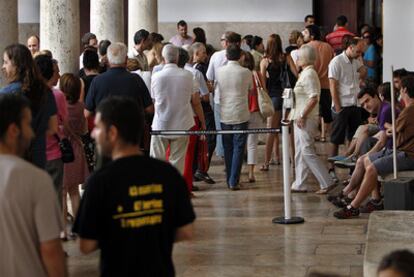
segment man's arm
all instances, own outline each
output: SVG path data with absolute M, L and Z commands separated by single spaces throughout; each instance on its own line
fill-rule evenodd
M 60 239 L 57 238 L 52 240 L 41 242 L 40 247 L 40 256 L 47 273 L 49 277 L 55 277 L 67 276 L 66 264 L 63 250 Z
M 93 116 L 94 113 L 86 109 L 84 109 L 84 115 L 86 119 L 87 117 L 87 119 Z
M 375 135 L 375 136 L 378 140 L 377 142 L 371 149 L 367 154 L 372 154 L 370 153 L 378 152 L 386 145 L 387 139 L 386 131 L 382 130 Z
M 191 240 L 193 237 L 193 223 L 191 223 L 178 228 L 177 228 L 175 236 L 175 242 L 176 242 L 187 240 Z
M 144 109 L 145 114 L 154 114 L 154 105 L 152 104 L 148 106 Z
M 338 89 L 338 81 L 332 78 L 329 79 L 330 89 L 331 95 L 334 106 L 334 108 L 337 113 L 339 113 L 342 109 L 340 102 L 339 94 Z
M 192 94 L 191 100 L 191 104 L 195 113 L 199 119 L 200 121 L 201 126 L 201 130 L 206 130 L 206 127 L 204 114 L 203 112 L 199 94 L 200 93 L 196 92 Z
M 84 254 L 88 254 L 98 249 L 98 242 L 95 240 L 80 238 L 78 239 L 79 243 L 79 247 L 80 251 Z

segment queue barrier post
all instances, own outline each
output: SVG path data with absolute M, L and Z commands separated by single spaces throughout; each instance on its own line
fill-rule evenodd
M 284 204 L 284 216 L 277 217 L 272 220 L 273 223 L 278 224 L 298 224 L 304 222 L 304 218 L 300 217 L 292 216 L 291 211 L 291 193 L 290 188 L 291 184 L 290 179 L 290 169 L 289 140 L 290 142 L 289 133 L 289 122 L 282 121 L 282 148 L 283 166 L 283 170 Z

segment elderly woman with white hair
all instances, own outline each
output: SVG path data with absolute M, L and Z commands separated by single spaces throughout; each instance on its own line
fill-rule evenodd
M 326 194 L 334 184 L 334 181 L 328 172 L 327 168 L 316 154 L 314 143 L 314 137 L 318 130 L 318 107 L 319 97 L 321 89 L 318 75 L 313 66 L 316 58 L 316 51 L 312 47 L 304 45 L 300 48 L 298 54 L 298 64 L 302 69 L 294 89 L 295 104 L 289 118 L 293 120 L 295 139 L 295 173 L 296 179 L 292 185 L 291 192 L 307 192 L 307 187 L 305 183 L 308 177 L 309 172 L 312 172 L 320 186 L 320 190 L 316 191 L 317 194 Z

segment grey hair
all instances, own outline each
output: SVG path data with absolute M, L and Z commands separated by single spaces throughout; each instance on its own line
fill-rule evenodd
M 182 46 L 182 47 L 186 52 L 187 50 L 187 52 L 189 56 L 190 60 L 192 60 L 193 56 L 193 50 L 191 45 L 187 44 L 185 45 Z
M 117 43 L 113 43 L 108 47 L 107 51 L 107 55 L 109 64 L 116 65 L 120 65 L 125 64 L 127 55 L 127 48 L 125 44 L 120 42 L 115 42 Z
M 304 45 L 298 50 L 299 59 L 301 59 L 305 64 L 312 65 L 315 63 L 316 59 L 316 52 L 314 48 L 310 46 L 306 45 Z
M 201 48 L 206 48 L 204 44 L 200 42 L 197 42 L 191 45 L 191 46 L 193 53 L 197 53 Z
M 164 59 L 166 63 L 177 63 L 178 59 L 179 52 L 177 47 L 171 44 L 168 44 L 164 46 L 162 50 L 162 56 Z

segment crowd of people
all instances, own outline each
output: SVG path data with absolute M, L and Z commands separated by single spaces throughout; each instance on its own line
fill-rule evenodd
M 173 242 L 191 238 L 195 215 L 190 199 L 199 188 L 193 184 L 197 181 L 216 183 L 208 173 L 213 154 L 224 161 L 227 187 L 233 191 L 240 189 L 241 174 L 245 153 L 247 154 L 248 182 L 255 182 L 256 164 L 265 175 L 272 164 L 280 165 L 279 138 L 277 133 L 267 134 L 264 161 L 258 162 L 258 134 L 190 135 L 151 135 L 151 131 L 226 130 L 243 130 L 255 128 L 280 128 L 281 121 L 290 122 L 291 162 L 295 170 L 295 179 L 291 187 L 293 193 L 308 193 L 309 173 L 314 175 L 320 187 L 315 193 L 323 195 L 335 188 L 339 181 L 335 173 L 335 166 L 350 167 L 351 176 L 341 193 L 327 198 L 340 208 L 333 216 L 342 219 L 356 217 L 360 213 L 383 209 L 382 198 L 377 176 L 392 173 L 392 124 L 391 91 L 395 91 L 397 102 L 396 141 L 399 170 L 414 170 L 414 128 L 408 121 L 414 114 L 414 76 L 404 69 L 395 70 L 393 83 L 382 83 L 381 60 L 382 37 L 377 29 L 365 24 L 357 35 L 347 30 L 347 17 L 338 16 L 333 32 L 324 37 L 313 16 L 308 15 L 303 30 L 293 30 L 289 37 L 289 46 L 283 49 L 280 35 L 271 33 L 266 40 L 256 35 L 241 35 L 232 31 L 225 32 L 220 38 L 222 49 L 217 51 L 207 42 L 204 30 L 198 27 L 193 29 L 194 37 L 189 35 L 187 23 L 183 20 L 177 23 L 177 34 L 166 44 L 162 35 L 142 29 L 135 32 L 133 48 L 129 51 L 124 43 L 99 39 L 90 32 L 82 37 L 83 50 L 80 57 L 79 74 L 67 73 L 60 76 L 59 63 L 50 51 L 41 48 L 39 37 L 31 35 L 26 45 L 14 44 L 4 49 L 2 70 L 7 84 L 0 91 L 0 207 L 2 246 L 10 252 L 7 259 L 0 259 L 0 276 L 64 276 L 66 271 L 61 241 L 78 237 L 83 254 L 101 249 L 101 272 L 103 276 L 134 276 L 145 271 L 147 276 L 173 276 L 174 270 L 171 256 Z M 315 149 L 315 140 L 326 141 L 330 135 L 330 164 L 328 168 Z M 272 115 L 265 118 L 262 114 L 259 90 L 264 90 L 270 98 L 273 109 Z M 350 143 L 346 155 L 338 155 L 339 145 Z M 16 264 L 15 256 L 30 266 L 23 267 Z M 68 232 L 68 221 L 73 221 L 73 230 Z M 68 195 L 71 202 L 71 214 L 67 206 Z M 85 189 L 81 200 L 79 184 Z M 372 199 L 363 205 L 370 194 Z M 287 106 L 287 98 L 294 100 Z

